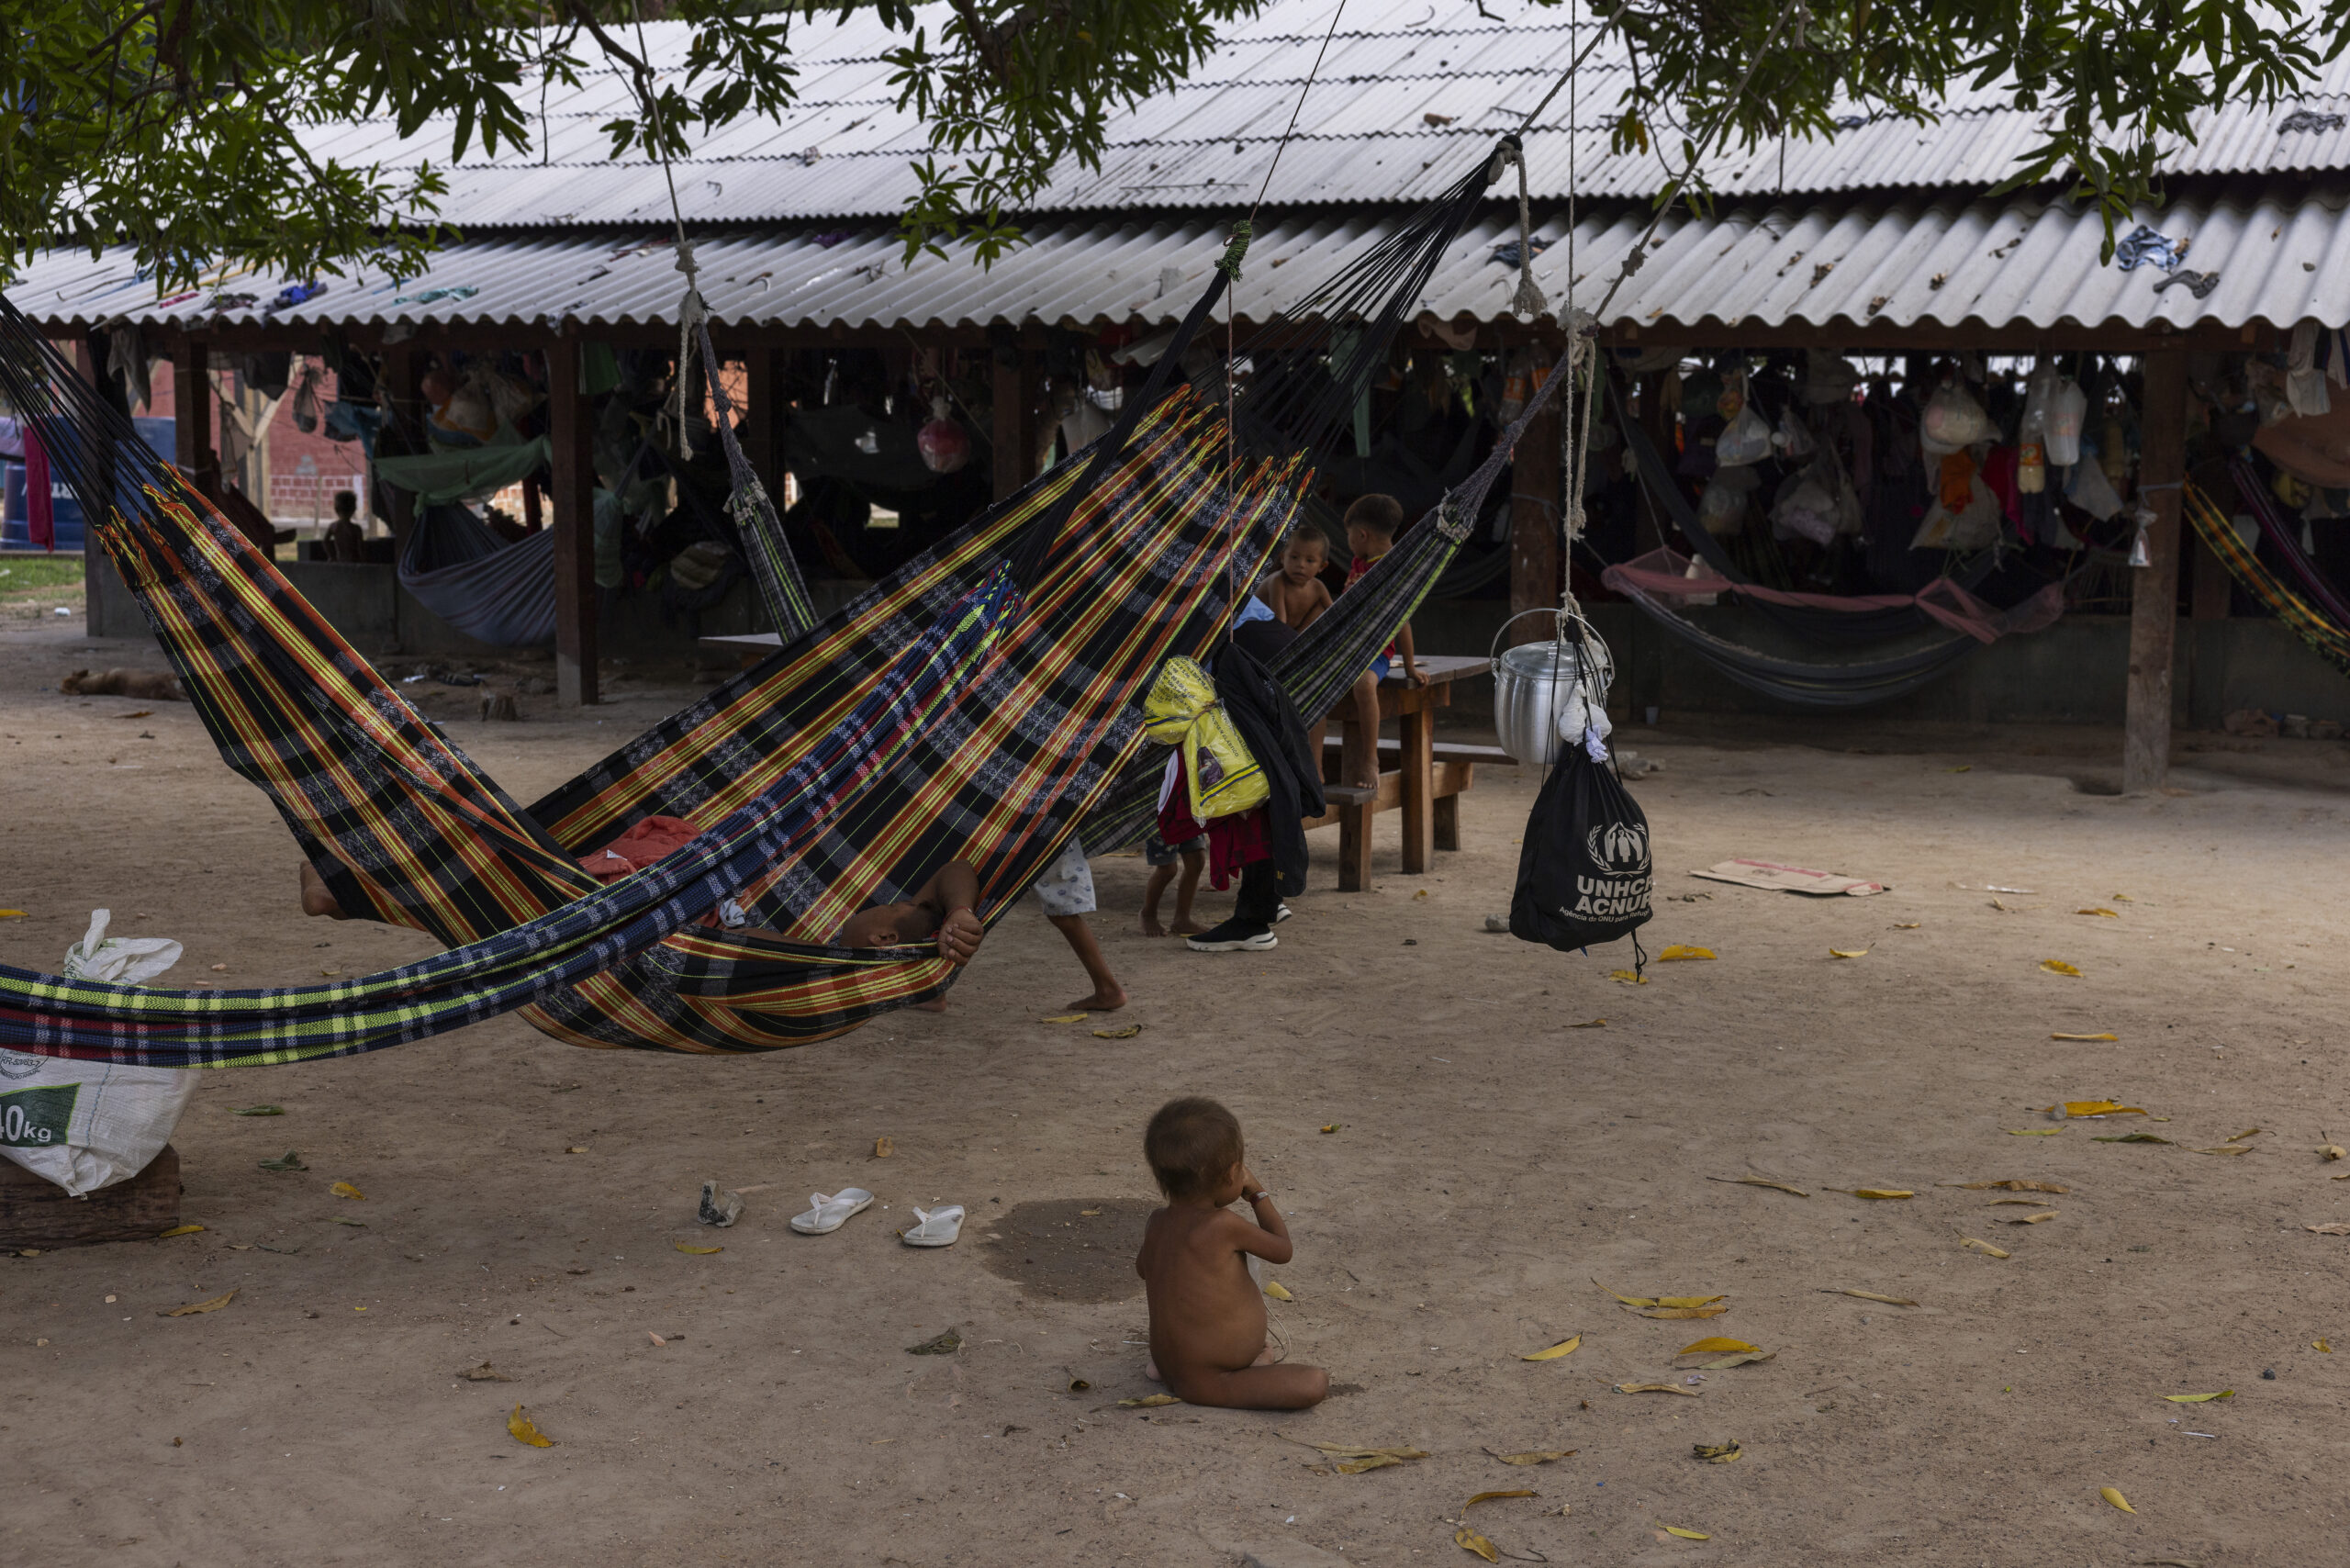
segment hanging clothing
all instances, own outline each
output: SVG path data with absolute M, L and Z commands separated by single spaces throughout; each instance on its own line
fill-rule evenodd
M 1281 891 L 1287 896 L 1304 891 L 1308 855 L 1304 821 L 1326 812 L 1317 760 L 1308 753 L 1305 725 L 1287 691 L 1248 650 L 1234 642 L 1215 657 L 1217 697 L 1263 772 L 1270 795 L 1262 810 L 1272 858 L 1277 862 Z M 1211 834 L 1211 857 L 1214 856 L 1214 837 Z
M 55 548 L 54 499 L 48 454 L 38 435 L 28 422 L 22 430 L 28 542 L 47 551 Z

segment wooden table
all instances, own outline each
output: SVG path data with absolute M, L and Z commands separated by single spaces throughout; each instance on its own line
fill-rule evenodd
M 1345 734 L 1326 740 L 1323 761 L 1326 794 L 1331 809 L 1322 817 L 1306 821 L 1307 830 L 1336 824 L 1340 828 L 1340 891 L 1364 890 L 1370 886 L 1371 819 L 1383 810 L 1402 812 L 1402 868 L 1406 875 L 1430 871 L 1436 849 L 1458 849 L 1458 797 L 1472 787 L 1475 763 L 1511 761 L 1495 747 L 1437 747 L 1434 738 L 1435 711 L 1450 704 L 1453 682 L 1487 673 L 1490 661 L 1475 655 L 1421 655 L 1415 661 L 1427 684 L 1416 688 L 1406 683 L 1400 659 L 1378 689 L 1381 718 L 1397 720 L 1400 738 L 1392 743 L 1363 736 L 1363 744 L 1377 744 L 1382 768 L 1377 790 L 1337 783 L 1344 745 L 1360 729 L 1350 693 L 1328 717 L 1341 724 Z

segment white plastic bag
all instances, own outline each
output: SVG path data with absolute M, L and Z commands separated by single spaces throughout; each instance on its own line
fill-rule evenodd
M 1935 389 L 1921 414 L 1920 435 L 1927 451 L 1936 456 L 1945 455 L 1992 439 L 1995 432 L 1986 414 L 1959 383 L 1950 380 Z
M 1814 471 L 1793 476 L 1783 485 L 1770 513 L 1775 538 L 1802 537 L 1824 547 L 1831 543 L 1837 535 L 1839 520 L 1836 498 Z
M 2098 461 L 2077 462 L 2073 468 L 2065 493 L 2067 500 L 2099 521 L 2107 521 L 2121 510 L 2121 500 Z
M 2044 444 L 2046 463 L 2053 467 L 2069 467 L 2080 462 L 2081 434 L 2087 406 L 2086 395 L 2076 381 L 2065 377 L 2049 398 L 2045 411 Z
M 1794 407 L 1791 403 L 1781 414 L 1774 438 L 1774 445 L 1785 458 L 1802 459 L 1811 456 L 1817 450 L 1817 442 L 1796 414 Z
M 1725 482 L 1718 476 L 1700 498 L 1698 508 L 1699 521 L 1707 532 L 1717 537 L 1733 536 L 1742 530 L 1746 514 L 1747 501 L 1751 487 Z
M 77 1196 L 138 1175 L 165 1146 L 198 1082 L 195 1071 L 73 1060 L 0 1048 L 0 1154 Z M 85 938 L 67 949 L 64 976 L 137 985 L 170 969 L 182 956 L 182 944 L 166 938 L 108 938 L 109 910 L 95 910 Z
M 1717 440 L 1716 457 L 1718 465 L 1724 467 L 1754 464 L 1768 458 L 1772 453 L 1772 433 L 1770 425 L 1749 403 L 1728 422 Z

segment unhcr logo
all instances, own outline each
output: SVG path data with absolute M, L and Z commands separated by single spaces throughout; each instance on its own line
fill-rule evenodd
M 1595 826 L 1586 837 L 1586 849 L 1593 865 L 1604 873 L 1618 877 L 1644 876 L 1651 865 L 1645 824 L 1619 821 Z

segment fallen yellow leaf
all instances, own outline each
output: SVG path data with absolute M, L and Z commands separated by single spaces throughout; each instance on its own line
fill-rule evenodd
M 1094 1208 L 1083 1209 L 1080 1211 L 1081 1217 L 1098 1217 L 1103 1213 L 1102 1209 L 1098 1207 Z
M 1094 1037 L 1112 1040 L 1133 1038 L 1141 1032 L 1143 1025 L 1136 1024 L 1114 1029 L 1099 1029 L 1091 1031 Z
M 1584 1029 L 1599 1028 L 1607 1026 L 1607 1020 L 1604 1018 L 1595 1018 L 1583 1023 L 1567 1025 L 1569 1028 L 1580 1030 Z
M 2004 1180 L 1967 1182 L 1946 1182 L 1935 1183 L 1938 1187 L 1965 1190 L 1999 1190 L 2016 1192 L 2038 1192 L 2065 1195 L 2070 1190 L 2060 1185 L 2040 1182 L 2012 1179 Z
M 2080 978 L 2083 972 L 2069 962 L 2053 958 L 2042 961 L 2039 967 L 2042 970 L 2075 978 Z
M 1464 1525 L 1457 1530 L 1454 1539 L 1455 1544 L 1463 1550 L 1491 1563 L 1499 1563 L 1498 1551 L 1489 1539 Z
M 1650 1392 L 1658 1392 L 1695 1397 L 1700 1395 L 1700 1391 L 1677 1384 L 1659 1383 L 1618 1383 L 1611 1386 L 1616 1393 L 1629 1394 Z
M 13 919 L 28 918 L 28 912 L 12 909 L 0 909 L 0 919 Z
M 2231 1143 L 2240 1142 L 2252 1137 L 2260 1135 L 2264 1130 L 2258 1126 L 2255 1126 L 2228 1137 L 2224 1141 Z
M 1504 1463 L 1524 1467 L 1539 1465 L 1572 1456 L 1579 1450 L 1532 1450 L 1512 1454 L 1501 1454 L 1487 1447 L 1486 1452 Z
M 1326 1135 L 1334 1134 L 1341 1130 L 1343 1124 L 1333 1123 L 1321 1126 L 1319 1132 Z
M 2316 1151 L 2320 1153 L 2322 1160 L 2329 1162 L 2342 1160 L 2345 1156 L 2345 1149 L 2340 1145 L 2329 1142 L 2317 1147 Z
M 2132 1114 L 2147 1114 L 2143 1108 L 2125 1105 L 2109 1100 L 2064 1102 L 2062 1107 L 2065 1116 L 2071 1119 L 2091 1118 L 2105 1115 Z
M 517 1404 L 508 1418 L 507 1428 L 510 1435 L 520 1443 L 535 1448 L 554 1446 L 554 1440 L 544 1435 L 524 1413 L 523 1407 Z
M 1975 1250 L 1998 1259 L 2008 1259 L 2013 1257 L 2011 1252 L 1977 1238 L 1970 1237 L 1962 1237 L 1962 1249 Z
M 1729 1178 L 1707 1177 L 1708 1181 L 1734 1184 L 1744 1184 L 1768 1188 L 1786 1193 L 1796 1196 L 1807 1198 L 1809 1194 L 1806 1191 L 1785 1182 L 1758 1176 L 1751 1175 Z
M 1684 1306 L 1661 1305 L 1655 1307 L 1628 1309 L 1644 1317 L 1660 1320 L 1681 1320 L 1704 1319 L 1723 1315 L 1729 1310 L 1724 1305 Z
M 2305 1232 L 2333 1236 L 2350 1236 L 2350 1226 L 2340 1222 L 2330 1222 L 2323 1224 L 2304 1226 Z
M 1720 1337 L 1711 1337 L 1695 1341 L 1674 1353 L 1675 1357 L 1701 1353 L 1713 1353 L 1740 1351 L 1756 1351 L 1759 1348 L 1738 1339 Z
M 2168 1402 L 2185 1404 L 2205 1403 L 2232 1397 L 2234 1393 L 2232 1388 L 2215 1393 L 2196 1394 L 2179 1394 L 2162 1396 Z
M 364 1194 L 352 1183 L 339 1181 L 330 1186 L 330 1193 L 336 1197 L 348 1200 L 365 1201 Z
M 225 1307 L 240 1291 L 232 1289 L 226 1294 L 214 1298 L 158 1312 L 159 1316 L 176 1317 L 211 1313 Z
M 2110 918 L 2120 918 L 2118 912 L 2101 907 L 2089 907 L 2076 910 L 2075 913 L 2080 915 Z
M 2044 1200 L 2030 1198 L 2011 1198 L 1992 1199 L 1990 1206 L 2015 1205 L 2035 1207 L 2042 1206 Z
M 1894 923 L 1890 928 L 1899 930 L 1913 930 L 1920 928 L 1922 923 L 1915 922 L 1908 923 Z
M 2053 1033 L 2050 1037 L 2053 1041 L 2066 1042 L 2113 1042 L 2118 1040 L 2118 1035 L 2109 1032 L 2099 1033 Z
M 2106 1486 L 2099 1489 L 2101 1497 L 2118 1509 L 2133 1515 L 2135 1511 L 2126 1500 L 2119 1490 L 2111 1486 Z
M 1646 977 L 1630 969 L 1617 969 L 1610 972 L 1609 979 L 1621 982 L 1637 985 L 1644 985 L 1650 982 Z
M 1330 1456 L 1341 1458 L 1383 1457 L 1393 1461 L 1415 1460 L 1427 1457 L 1426 1451 L 1400 1446 L 1387 1447 L 1359 1447 L 1292 1439 L 1288 1440 L 1297 1441 Z
M 1830 948 L 1831 958 L 1849 959 L 1866 956 L 1871 949 L 1865 948 L 1851 950 Z
M 2253 1146 L 2232 1143 L 2207 1148 L 2191 1149 L 2190 1152 L 2205 1155 L 2224 1156 L 2238 1156 L 2255 1152 Z
M 874 1158 L 890 1158 L 894 1152 L 893 1139 L 888 1135 L 877 1137 L 873 1152 Z
M 1579 1334 L 1547 1348 L 1531 1353 L 1521 1353 L 1517 1359 L 1529 1361 L 1546 1361 L 1560 1359 L 1575 1351 L 1580 1347 L 1581 1338 Z
M 1657 957 L 1656 961 L 1711 960 L 1718 958 L 1715 952 L 1703 946 L 1679 944 L 1666 946 Z
M 1483 1491 L 1470 1497 L 1463 1506 L 1464 1510 L 1484 1501 L 1539 1496 L 1539 1493 L 1530 1489 L 1516 1489 Z
M 2043 1222 L 2057 1216 L 2059 1212 L 2054 1210 L 2045 1210 L 2030 1215 L 2007 1218 L 2002 1222 L 2013 1225 L 2032 1225 Z
M 1660 1522 L 1660 1527 L 1669 1534 L 1678 1538 L 1695 1540 L 1707 1540 L 1711 1539 L 1709 1534 L 1670 1525 L 1664 1525 Z
M 1163 1393 L 1119 1400 L 1118 1405 L 1123 1407 L 1156 1407 L 1180 1403 L 1178 1396 Z
M 2312 1348 L 2322 1353 L 2333 1353 L 2333 1348 L 2330 1343 L 2330 1339 L 2326 1338 L 2322 1338 L 2312 1342 Z
M 1742 1447 L 1736 1439 L 1719 1445 L 1692 1444 L 1694 1457 L 1705 1462 L 1717 1463 L 1732 1462 L 1742 1457 Z
M 2092 1140 L 2103 1143 L 2121 1143 L 2170 1145 L 2173 1141 L 2143 1131 L 2125 1135 L 2095 1137 Z
M 190 1223 L 178 1226 L 159 1234 L 158 1239 L 169 1238 L 203 1232 L 207 1227 L 200 1224 Z
M 1913 1191 L 1895 1189 L 1832 1189 L 1828 1190 L 1845 1193 L 1864 1199 L 1878 1200 L 1897 1200 L 1913 1198 L 1915 1194 Z
M 1358 1474 L 1380 1468 L 1399 1464 L 1404 1462 L 1401 1456 L 1393 1454 L 1376 1454 L 1360 1460 L 1343 1462 L 1336 1464 L 1333 1468 L 1340 1474 Z
M 677 1250 L 685 1254 L 698 1256 L 711 1255 L 721 1252 L 724 1249 L 722 1246 L 714 1246 L 694 1245 L 680 1241 L 672 1243 Z
M 1766 1352 L 1758 1350 L 1729 1355 L 1720 1360 L 1700 1363 L 1699 1371 L 1727 1370 L 1743 1365 L 1763 1362 L 1774 1359 L 1776 1352 Z
M 2056 1136 L 2065 1130 L 2059 1126 L 2047 1128 L 2016 1129 L 2002 1129 L 2011 1136 L 2025 1136 L 2044 1137 Z
M 1915 1306 L 1919 1304 L 1911 1299 L 1896 1297 L 1855 1289 L 1823 1288 L 1820 1294 L 1838 1294 L 1862 1300 L 1883 1304 L 1908 1306 Z
M 1084 1013 L 1075 1013 L 1061 1014 L 1042 1016 L 1039 1021 L 1044 1023 L 1058 1025 L 1087 1021 L 1091 1014 Z
M 1280 1301 L 1288 1302 L 1295 1300 L 1292 1294 L 1277 1281 L 1269 1279 L 1263 1287 L 1264 1294 Z

